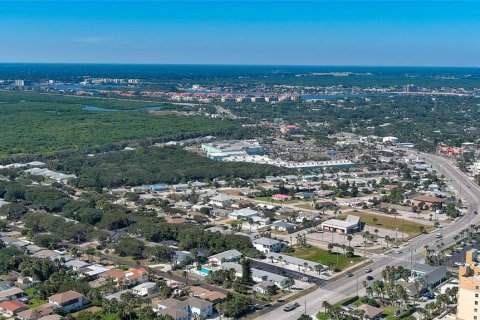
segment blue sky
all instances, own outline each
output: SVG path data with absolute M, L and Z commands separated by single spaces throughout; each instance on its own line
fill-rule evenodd
M 191 64 L 276 64 L 333 65 L 480 66 L 480 2 L 476 1 L 300 1 L 204 1 L 200 0 L 182 1 L 68 1 L 10 1 L 0 0 L 0 62 L 69 62 Z

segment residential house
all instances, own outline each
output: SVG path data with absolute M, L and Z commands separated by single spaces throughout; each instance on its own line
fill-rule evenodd
M 54 313 L 54 311 L 55 305 L 48 303 L 41 305 L 40 306 L 25 310 L 17 313 L 17 318 L 21 320 L 37 320 L 41 318 L 42 317 L 50 315 Z
M 214 291 L 203 288 L 199 286 L 192 286 L 190 289 L 190 296 L 192 297 L 196 297 L 213 303 L 217 303 L 222 301 L 226 299 L 226 295 L 223 293 L 218 291 Z
M 88 299 L 82 294 L 72 290 L 70 290 L 65 292 L 56 294 L 49 297 L 48 300 L 49 303 L 59 308 L 63 311 L 67 313 L 76 310 L 80 309 L 89 303 Z
M 27 307 L 25 304 L 18 300 L 11 300 L 9 301 L 4 301 L 0 303 L 0 314 L 3 316 L 8 317 L 12 317 L 19 312 L 23 311 L 27 309 Z
M 271 252 L 265 257 L 270 260 L 279 262 L 283 265 L 295 266 L 300 271 L 304 270 L 320 272 L 328 269 L 328 267 L 318 263 L 303 259 L 286 255 L 283 255 L 279 253 Z
M 281 201 L 290 201 L 294 198 L 293 197 L 289 195 L 279 194 L 275 194 L 273 195 L 272 196 L 272 200 Z
M 216 266 L 220 265 L 224 262 L 229 262 L 236 261 L 240 260 L 243 256 L 242 253 L 237 250 L 233 249 L 232 250 L 228 250 L 211 256 L 209 257 L 208 261 L 210 265 L 214 265 Z
M 11 287 L 11 288 L 4 290 L 0 292 L 0 301 L 15 300 L 23 296 L 24 293 L 22 289 L 15 287 Z
M 259 251 L 265 254 L 267 254 L 271 252 L 280 252 L 282 247 L 282 245 L 280 241 L 269 238 L 264 237 L 260 238 L 259 238 L 252 241 L 253 246 Z
M 187 301 L 189 308 L 189 314 L 194 318 L 207 318 L 212 316 L 213 312 L 213 303 L 194 297 L 190 297 Z
M 287 287 L 288 278 L 277 274 L 262 270 L 252 268 L 252 275 L 253 281 L 258 282 L 267 281 L 271 281 L 278 287 L 283 289 L 283 288 Z M 242 267 L 240 264 L 233 262 L 226 262 L 221 265 L 221 269 L 225 270 L 234 269 L 236 277 L 242 277 Z
M 261 294 L 266 295 L 268 292 L 269 287 L 274 286 L 276 285 L 271 281 L 263 281 L 258 283 L 253 286 L 253 291 L 257 292 Z
M 373 306 L 366 304 L 362 304 L 356 309 L 363 310 L 365 313 L 366 318 L 363 319 L 375 320 L 378 320 L 382 318 L 383 312 L 382 310 Z
M 250 208 L 242 208 L 244 209 L 236 210 L 234 211 L 229 213 L 229 218 L 232 219 L 241 219 L 246 220 L 251 217 L 256 216 L 260 213 L 259 212 Z
M 292 223 L 282 220 L 278 221 L 276 221 L 271 224 L 271 227 L 278 231 L 289 232 L 289 233 L 295 230 L 296 229 L 296 225 Z
M 230 206 L 233 201 L 233 198 L 227 195 L 223 194 L 219 194 L 215 196 L 214 196 L 211 198 L 209 203 L 217 207 L 224 208 Z
M 136 187 L 132 187 L 131 190 L 133 193 L 142 194 L 149 193 L 151 190 L 149 186 L 134 186 Z
M 118 269 L 112 269 L 105 272 L 105 278 L 114 280 L 113 281 L 118 284 L 131 285 L 141 284 L 148 281 L 148 272 L 142 267 L 140 268 L 130 268 L 126 271 Z
M 185 301 L 181 301 L 176 299 L 171 298 L 164 300 L 160 301 L 157 306 L 154 310 L 158 312 L 158 314 L 163 315 L 170 315 L 176 319 L 180 320 L 184 320 L 202 318 L 207 318 L 212 316 L 213 310 L 213 303 L 200 299 L 193 297 L 191 297 Z
M 149 296 L 153 294 L 157 291 L 157 287 L 155 283 L 153 282 L 147 282 L 140 284 L 132 288 L 132 293 L 139 296 L 144 297 Z
M 68 261 L 63 265 L 68 268 L 72 268 L 72 270 L 77 271 L 83 268 L 90 266 L 91 264 L 81 260 L 75 259 Z

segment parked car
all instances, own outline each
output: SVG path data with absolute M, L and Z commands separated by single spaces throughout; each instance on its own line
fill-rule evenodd
M 288 312 L 293 310 L 297 308 L 298 306 L 299 308 L 299 304 L 297 303 L 293 303 L 295 304 L 289 304 L 284 307 L 284 311 Z
M 353 273 L 348 273 L 347 276 L 349 277 L 353 277 Z
M 374 278 L 371 276 L 367 276 L 366 279 L 368 281 L 372 281 Z

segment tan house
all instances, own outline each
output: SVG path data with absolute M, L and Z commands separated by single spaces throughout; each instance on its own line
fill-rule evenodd
M 61 309 L 65 312 L 69 312 L 80 309 L 84 306 L 89 302 L 87 298 L 82 294 L 72 290 L 71 290 L 53 295 L 48 298 L 49 303 Z

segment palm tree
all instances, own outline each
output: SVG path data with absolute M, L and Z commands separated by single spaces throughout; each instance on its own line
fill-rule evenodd
M 349 246 L 351 246 L 351 242 L 353 239 L 352 235 L 348 235 L 347 238 L 348 243 L 349 241 Z
M 332 307 L 330 303 L 328 301 L 324 301 L 322 302 L 322 306 L 324 309 L 324 313 L 328 315 L 330 312 L 331 307 Z
M 248 218 L 249 228 L 250 229 L 249 232 L 250 234 L 252 231 L 251 232 L 252 226 L 254 223 L 254 222 L 253 218 L 249 217 L 251 218 Z
M 388 245 L 390 240 L 391 240 L 390 236 L 387 235 L 384 237 L 387 247 L 388 250 Z
M 182 275 L 185 280 L 185 284 L 188 285 L 188 275 L 189 277 L 188 272 L 187 270 L 183 270 L 182 273 Z

